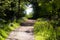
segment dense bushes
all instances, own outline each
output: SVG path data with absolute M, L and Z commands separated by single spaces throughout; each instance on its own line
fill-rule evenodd
M 33 19 L 42 18 L 55 19 L 56 19 L 60 18 L 60 11 L 59 13 L 60 9 L 60 4 L 59 6 L 60 2 L 59 0 L 30 0 L 32 1 L 28 1 L 32 4 L 33 10 L 33 18 L 32 16 Z
M 34 28 L 35 40 L 57 40 L 56 37 L 56 30 L 54 30 L 53 26 L 47 21 L 37 21 L 34 26 Z
M 49 21 L 52 26 L 53 24 L 53 27 L 56 32 L 56 36 L 57 40 L 60 40 L 60 21 L 58 20 L 52 20 L 50 21 Z
M 22 2 L 21 5 L 22 7 L 20 7 L 20 3 L 18 2 L 18 0 L 0 0 L 0 19 L 2 19 L 8 22 L 8 21 L 14 21 L 15 18 L 17 20 L 26 15 L 25 14 L 24 11 L 25 9 L 23 7 L 25 6 L 22 6 L 23 4 Z M 19 5 L 18 5 L 19 4 Z M 19 7 L 19 8 L 18 8 Z

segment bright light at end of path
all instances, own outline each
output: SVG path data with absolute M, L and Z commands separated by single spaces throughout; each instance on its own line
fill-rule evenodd
M 33 10 L 32 5 L 29 5 L 26 10 L 27 15 L 28 14 L 32 12 Z

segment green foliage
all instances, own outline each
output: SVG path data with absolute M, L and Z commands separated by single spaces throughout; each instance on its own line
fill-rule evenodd
M 17 0 L 0 0 L 0 40 L 5 40 L 8 36 L 11 31 L 18 27 L 19 27 L 20 23 L 17 22 L 17 20 L 22 19 L 20 18 L 24 17 L 25 14 L 24 13 L 25 7 L 24 2 L 20 2 L 20 0 L 19 1 Z M 20 6 L 20 4 L 21 4 L 21 5 Z
M 11 31 L 18 27 L 19 27 L 20 23 L 16 22 L 16 21 L 25 15 L 24 12 L 25 9 L 22 7 L 21 7 L 19 2 L 21 1 L 15 0 L 0 0 L 0 40 L 5 40 L 8 36 Z M 20 4 L 23 5 L 25 3 Z M 18 7 L 19 7 L 19 8 L 18 9 Z
M 33 13 L 32 12 L 28 14 L 26 14 L 27 19 L 28 18 L 32 18 L 33 17 Z
M 36 22 L 34 26 L 34 30 L 35 40 L 58 40 L 56 38 L 56 34 L 55 30 L 54 30 L 52 25 L 47 21 L 40 21 Z
M 0 34 L 0 40 L 4 40 L 4 39 Z
M 33 19 L 42 18 L 55 19 L 59 18 L 60 16 L 59 17 L 60 13 L 59 15 L 60 11 L 59 13 L 60 7 L 59 3 L 60 4 L 59 0 L 31 0 L 33 1 L 29 1 L 33 6 L 33 11 L 34 11 L 33 15 Z
M 58 20 L 52 20 L 48 22 L 52 23 L 50 24 L 54 26 L 52 27 L 56 30 L 56 34 L 57 38 L 56 36 L 57 40 L 60 40 L 60 21 Z
M 5 40 L 8 36 L 11 31 L 18 27 L 19 27 L 19 23 L 13 22 L 12 23 L 4 24 L 2 24 L 0 23 L 2 26 L 0 26 L 0 38 L 1 40 Z
M 60 40 L 60 26 L 56 28 L 57 35 L 57 39 Z
M 28 6 L 28 4 L 32 4 L 33 7 L 33 16 L 31 16 L 31 14 L 29 15 L 29 18 L 32 17 L 33 19 L 37 19 L 37 22 L 35 23 L 35 25 L 34 25 L 34 34 L 35 34 L 35 38 L 36 40 L 60 40 L 60 1 L 59 0 L 0 0 L 0 40 L 5 40 L 5 39 L 8 35 L 10 31 L 14 30 L 15 28 L 17 28 L 18 25 L 20 25 L 18 23 L 20 23 L 26 21 L 27 19 L 22 16 L 25 16 L 24 10 L 26 9 L 26 4 Z M 46 19 L 43 19 L 43 18 L 46 18 Z M 37 18 L 39 18 L 38 20 Z M 22 20 L 22 19 L 24 19 Z M 23 17 L 23 18 L 22 17 Z M 22 18 L 22 19 L 21 19 Z M 48 20 L 48 21 L 47 21 Z M 50 21 L 49 20 L 50 20 Z M 48 21 L 49 21 L 49 22 Z M 17 22 L 17 23 L 16 23 Z M 56 39 L 57 38 L 57 39 Z
M 15 0 L 3 0 L 5 1 L 0 0 L 0 18 L 8 22 L 10 19 L 11 22 L 15 20 L 13 19 L 17 19 L 17 20 L 24 16 L 25 15 L 24 12 L 25 8 L 24 10 L 23 6 L 21 8 L 19 1 Z M 20 4 L 22 5 L 24 5 L 24 3 Z M 19 8 L 18 9 L 18 7 L 19 7 Z
M 1 28 L 0 30 L 0 36 L 1 34 L 4 38 L 8 37 L 7 33 L 3 30 Z
M 17 20 L 17 23 L 22 23 L 28 20 L 28 18 L 24 17 L 20 18 L 22 19 Z
M 46 21 L 46 19 L 44 18 L 38 18 L 37 21 Z

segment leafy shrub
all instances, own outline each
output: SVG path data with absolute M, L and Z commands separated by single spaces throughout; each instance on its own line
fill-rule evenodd
M 34 26 L 34 28 L 35 40 L 56 40 L 56 34 L 55 30 L 54 30 L 52 25 L 47 21 L 38 21 L 40 22 L 36 22 Z
M 28 20 L 26 17 L 23 17 L 15 22 L 20 23 L 24 22 Z
M 27 21 L 25 20 L 29 20 L 25 17 L 23 17 L 22 20 Z
M 60 40 L 60 26 L 56 28 L 57 35 L 57 39 Z
M 38 18 L 37 21 L 45 21 L 47 19 L 43 18 Z
M 50 21 L 49 21 L 52 26 L 53 24 L 53 27 L 56 32 L 56 36 L 57 40 L 60 40 L 60 21 L 58 20 L 52 20 Z

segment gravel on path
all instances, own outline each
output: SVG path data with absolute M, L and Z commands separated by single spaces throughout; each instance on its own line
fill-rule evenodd
M 11 32 L 9 36 L 6 40 L 34 40 L 33 29 L 33 28 L 34 27 L 30 26 L 25 27 L 23 26 Z

